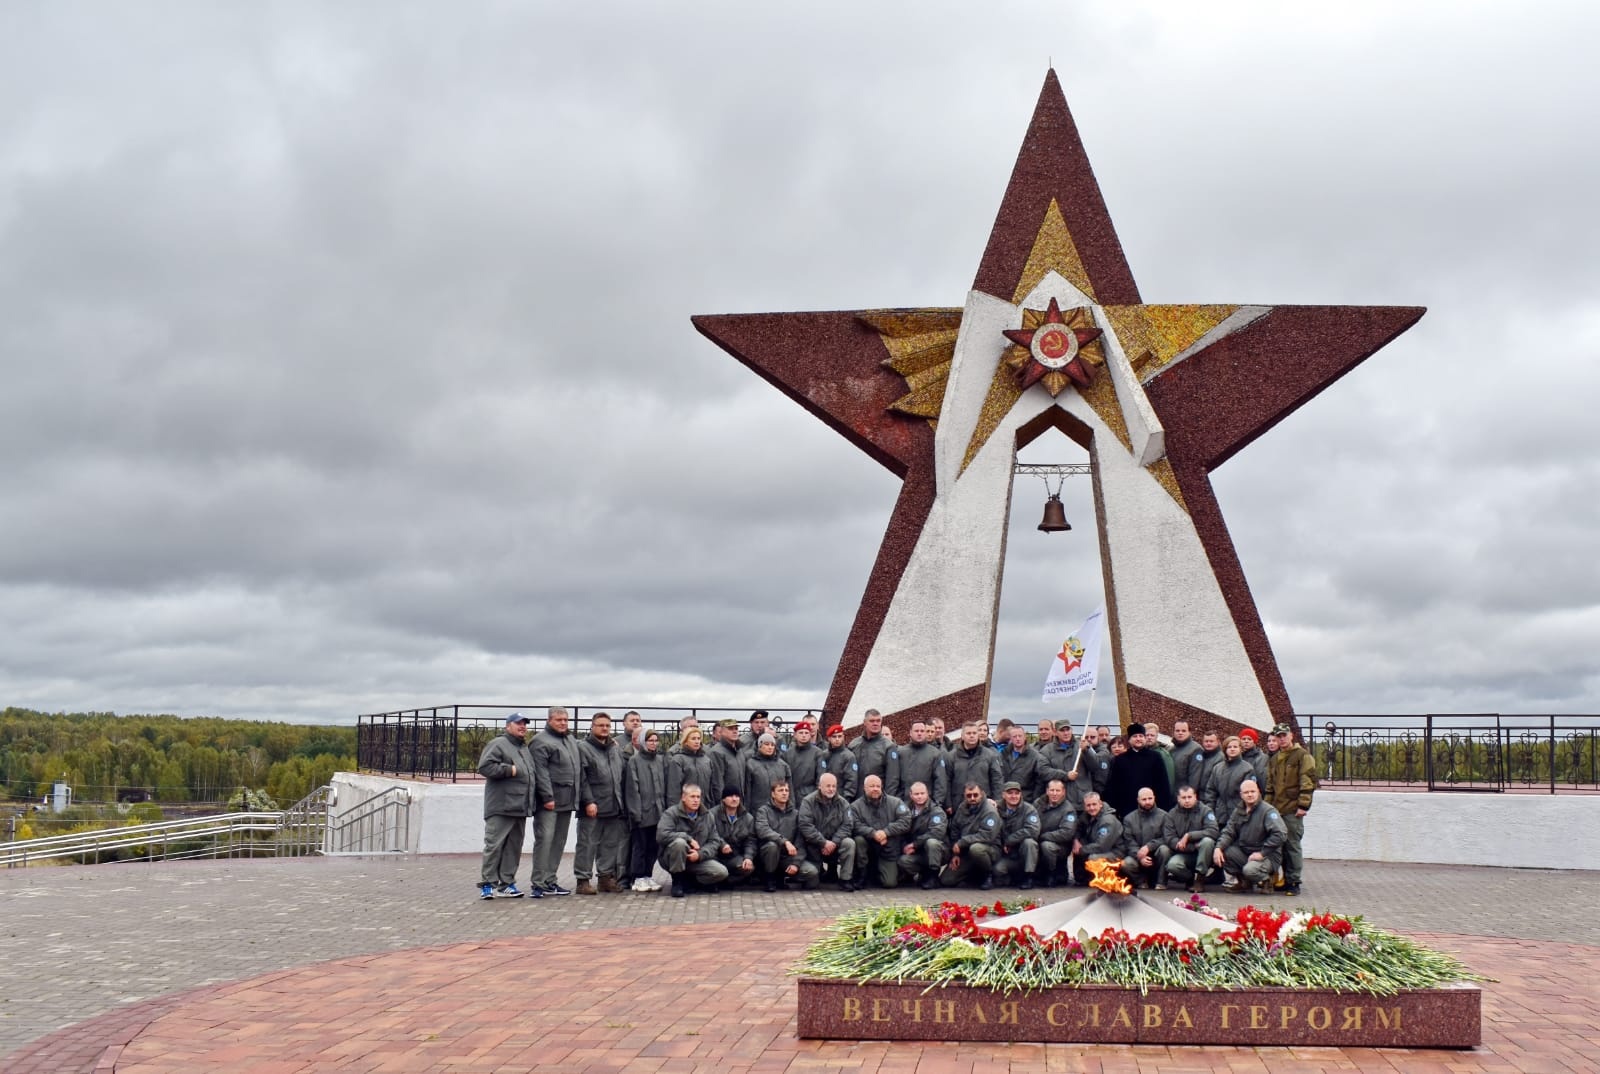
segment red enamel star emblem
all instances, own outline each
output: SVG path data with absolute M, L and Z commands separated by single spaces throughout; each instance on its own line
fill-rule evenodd
M 1085 389 L 1093 383 L 1094 365 L 1103 364 L 1104 358 L 1098 343 L 1103 331 L 1095 326 L 1087 308 L 1076 308 L 1067 316 L 1063 315 L 1056 299 L 1052 296 L 1045 311 L 1024 309 L 1023 327 L 1002 333 L 1014 344 L 1005 352 L 1004 361 L 1017 372 L 1020 386 L 1025 389 L 1040 381 L 1053 398 L 1071 382 Z

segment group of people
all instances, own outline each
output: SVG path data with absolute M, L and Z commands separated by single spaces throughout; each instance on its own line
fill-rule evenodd
M 477 770 L 485 777 L 485 841 L 479 892 L 483 899 L 572 895 L 555 878 L 574 814 L 579 819 L 574 868 L 577 894 L 661 890 L 653 875 L 657 864 L 670 876 L 673 897 L 746 883 L 813 890 L 826 880 L 846 891 L 914 883 L 924 888 L 1089 884 L 1089 862 L 1110 860 L 1131 883 L 1160 890 L 1176 884 L 1199 892 L 1218 873 L 1226 890 L 1274 890 L 1298 896 L 1302 877 L 1301 835 L 1317 784 L 1314 761 L 1285 723 L 1273 727 L 1263 751 L 1254 732 L 1194 735 L 1182 720 L 1167 739 L 1154 724 L 1131 724 L 1117 737 L 1106 726 L 1088 728 L 1080 741 L 1069 725 L 1040 720 L 1036 734 L 1002 719 L 992 739 L 986 721 L 968 722 L 952 738 L 939 718 L 912 721 L 907 743 L 897 744 L 878 711 L 868 710 L 853 740 L 835 723 L 820 737 L 809 718 L 780 740 L 764 711 L 753 713 L 744 732 L 735 720 L 718 721 L 709 741 L 693 716 L 685 719 L 670 747 L 632 711 L 615 734 L 608 714 L 596 713 L 584 738 L 574 737 L 566 709 L 550 708 L 542 730 L 530 736 L 528 716 L 514 713 L 483 751 Z M 526 893 L 515 884 L 529 817 L 535 818 L 532 874 Z

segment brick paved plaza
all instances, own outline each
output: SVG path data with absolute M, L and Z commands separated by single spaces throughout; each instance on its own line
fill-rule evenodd
M 0 872 L 6 990 L 0 1000 L 0 1067 L 13 1074 L 43 1072 L 628 1070 L 827 1071 L 1418 1071 L 1600 1071 L 1599 873 L 1311 862 L 1300 905 L 1357 913 L 1451 952 L 1499 983 L 1484 985 L 1485 1046 L 1472 1051 L 1122 1047 L 1060 1045 L 858 1044 L 794 1039 L 794 985 L 785 967 L 829 918 L 863 899 L 909 901 L 922 892 L 700 895 L 686 900 L 639 894 L 484 902 L 475 899 L 476 857 L 440 856 L 40 868 Z M 1216 894 L 1225 909 L 1243 900 Z

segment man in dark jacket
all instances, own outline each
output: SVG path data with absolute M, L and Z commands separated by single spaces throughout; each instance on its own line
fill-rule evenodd
M 1160 879 L 1157 852 L 1162 845 L 1167 813 L 1155 805 L 1154 792 L 1149 788 L 1141 788 L 1138 793 L 1136 810 L 1123 819 L 1123 842 L 1125 853 L 1121 873 L 1139 888 L 1149 888 Z
M 756 866 L 756 842 L 754 818 L 743 806 L 739 787 L 724 787 L 721 805 L 714 813 L 715 829 L 719 842 L 715 849 L 715 859 L 727 869 L 729 875 L 728 884 L 736 884 L 753 877 Z
M 970 780 L 964 784 L 961 804 L 949 814 L 950 860 L 940 874 L 940 882 L 948 888 L 976 879 L 983 891 L 993 887 L 993 870 L 1000 851 L 1000 819 L 995 804 L 989 800 L 978 782 Z M 975 748 L 994 757 L 994 751 L 985 744 Z
M 893 741 L 883 733 L 883 718 L 877 709 L 868 709 L 864 715 L 862 733 L 847 744 L 857 763 L 859 793 L 849 796 L 853 802 L 865 793 L 865 777 L 876 774 L 881 779 L 883 793 L 896 798 L 901 796 L 901 780 L 899 751 Z
M 917 782 L 923 783 L 936 803 L 942 803 L 949 797 L 947 755 L 942 745 L 930 742 L 928 724 L 919 718 L 911 723 L 909 744 L 899 749 L 900 775 L 908 796 L 911 785 Z
M 628 834 L 623 794 L 624 757 L 622 749 L 612 737 L 610 716 L 604 712 L 592 716 L 590 734 L 578 742 L 583 772 L 583 797 L 586 803 L 579 818 L 574 867 L 577 893 L 584 895 L 622 891 L 618 879 L 627 869 Z
M 1219 833 L 1219 828 L 1214 812 L 1199 799 L 1195 788 L 1187 784 L 1179 788 L 1177 806 L 1168 813 L 1164 826 L 1162 845 L 1157 852 L 1156 889 L 1165 889 L 1168 878 L 1180 884 L 1190 880 L 1192 892 L 1204 893 L 1205 878 L 1212 866 L 1212 856 Z
M 657 826 L 657 839 L 660 863 L 672 877 L 671 898 L 682 898 L 688 894 L 688 882 L 691 877 L 702 885 L 714 887 L 728 878 L 728 871 L 715 857 L 713 849 L 719 842 L 713 817 L 702 806 L 702 789 L 697 785 L 690 783 L 681 788 L 679 803 L 664 812 Z
M 792 787 L 781 781 L 773 785 L 769 801 L 757 810 L 755 823 L 759 860 L 766 892 L 775 892 L 781 884 L 788 882 L 799 884 L 807 890 L 815 890 L 820 884 L 818 867 L 806 859 L 805 842 L 799 831 L 799 812 L 792 800 Z
M 1137 809 L 1137 799 L 1140 788 L 1149 787 L 1153 791 L 1157 806 L 1167 810 L 1176 802 L 1167 773 L 1167 765 L 1157 750 L 1147 748 L 1145 731 L 1142 724 L 1129 724 L 1127 731 L 1128 751 L 1112 759 L 1104 800 L 1124 820 Z
M 1013 883 L 1021 889 L 1031 889 L 1034 885 L 1034 875 L 1038 867 L 1040 823 L 1038 811 L 1032 803 L 1024 800 L 1023 784 L 1013 780 L 1004 784 L 999 812 L 1001 819 L 1001 844 L 995 867 L 996 880 L 1003 883 Z M 1013 728 L 1014 732 L 1021 733 L 1021 728 Z
M 480 755 L 477 771 L 485 777 L 484 803 L 485 837 L 480 874 L 480 899 L 515 898 L 522 895 L 514 881 L 526 834 L 526 818 L 533 814 L 535 793 L 534 761 L 526 742 L 528 717 L 514 712 L 506 721 L 504 733 L 490 740 Z M 543 893 L 533 887 L 535 898 Z
M 999 748 L 1003 782 L 1016 782 L 1020 785 L 1024 798 L 1030 802 L 1044 792 L 1044 762 L 1039 752 L 1029 744 L 1026 729 L 1019 725 L 1013 725 L 1009 733 L 1008 741 Z
M 818 777 L 825 772 L 833 774 L 836 778 L 838 793 L 848 802 L 857 795 L 859 786 L 859 767 L 854 752 L 845 745 L 845 736 L 843 726 L 834 724 L 828 728 L 826 737 L 827 747 L 819 760 Z
M 1052 778 L 1047 782 L 1045 796 L 1035 803 L 1039 811 L 1040 827 L 1039 843 L 1042 875 L 1046 886 L 1054 887 L 1067 882 L 1077 825 L 1077 808 L 1068 796 L 1065 783 L 1061 778 Z
M 777 738 L 770 732 L 763 732 L 753 749 L 745 752 L 745 781 L 743 789 L 742 800 L 747 803 L 763 804 L 770 801 L 771 787 L 778 781 L 793 782 L 791 769 L 787 761 L 779 754 Z
M 1085 796 L 1083 810 L 1079 816 L 1077 834 L 1072 847 L 1075 883 L 1079 887 L 1088 887 L 1091 879 L 1086 863 L 1093 860 L 1122 860 L 1122 824 L 1098 794 L 1092 792 Z
M 909 796 L 910 824 L 906 832 L 897 865 L 899 872 L 907 879 L 919 878 L 919 886 L 926 891 L 938 885 L 938 876 L 946 855 L 948 832 L 946 814 L 937 801 L 932 798 L 926 784 L 918 781 L 912 783 L 908 792 Z
M 1075 811 L 1081 811 L 1084 796 L 1091 792 L 1103 794 L 1109 773 L 1109 763 L 1089 744 L 1076 741 L 1071 725 L 1064 723 L 1058 727 L 1054 744 L 1042 752 L 1044 779 L 1061 779 Z M 1091 728 L 1089 735 L 1095 734 Z
M 568 710 L 557 705 L 548 710 L 545 728 L 533 738 L 530 748 L 536 767 L 536 810 L 533 884 L 548 895 L 570 895 L 571 891 L 557 884 L 557 872 L 566 844 L 573 814 L 588 803 L 582 797 L 582 760 L 576 743 L 570 736 Z
M 820 868 L 834 866 L 840 889 L 847 892 L 857 890 L 860 885 L 855 878 L 855 843 L 853 837 L 854 823 L 849 804 L 840 792 L 837 778 L 830 771 L 819 775 L 817 790 L 803 800 L 799 807 L 798 829 L 806 845 L 806 857 L 817 862 Z
M 1261 894 L 1272 894 L 1272 880 L 1279 865 L 1282 847 L 1288 831 L 1277 810 L 1262 800 L 1260 788 L 1253 778 L 1246 778 L 1240 786 L 1241 805 L 1235 810 L 1218 840 L 1213 853 L 1213 862 L 1226 873 L 1223 890 L 1233 892 L 1252 885 Z
M 798 802 L 815 790 L 817 778 L 820 773 L 823 751 L 815 742 L 816 726 L 810 719 L 803 719 L 795 724 L 792 741 L 782 753 L 782 757 L 789 766 L 791 773 L 791 802 Z
M 875 868 L 880 886 L 886 889 L 895 888 L 898 882 L 898 859 L 904 836 L 911 826 L 910 809 L 897 797 L 884 793 L 882 779 L 876 775 L 867 775 L 863 780 L 864 792 L 862 798 L 850 806 L 854 821 L 853 835 L 856 845 L 857 874 L 864 883 L 870 869 Z
M 949 757 L 951 796 L 963 796 L 966 783 L 977 783 L 985 798 L 993 802 L 998 802 L 1003 781 L 999 754 L 982 739 L 984 725 L 976 721 L 970 721 L 962 726 L 961 740 Z M 951 810 L 951 823 L 955 823 L 954 810 Z

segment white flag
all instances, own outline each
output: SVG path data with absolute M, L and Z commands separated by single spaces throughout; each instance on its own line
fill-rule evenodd
M 1053 657 L 1044 687 L 1042 700 L 1068 696 L 1095 687 L 1099 662 L 1104 612 L 1102 608 L 1088 617 L 1077 631 L 1063 642 L 1061 650 Z

